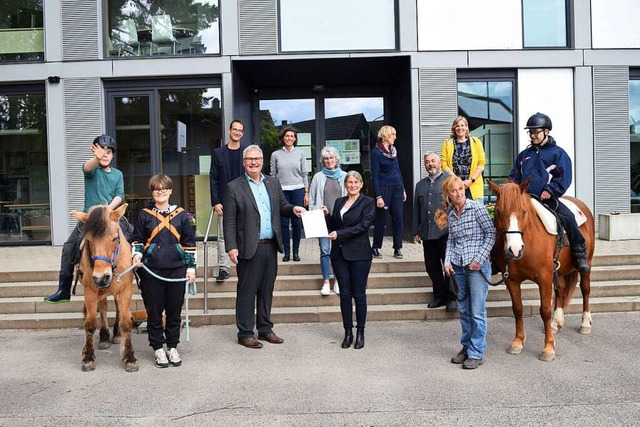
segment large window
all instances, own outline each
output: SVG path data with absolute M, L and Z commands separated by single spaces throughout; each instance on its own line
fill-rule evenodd
M 318 1 L 280 0 L 280 40 L 282 52 L 317 51 L 391 50 L 396 49 L 396 23 L 395 0 L 330 0 Z
M 567 47 L 567 9 L 566 0 L 523 0 L 523 26 L 524 48 L 541 47 Z
M 630 139 L 630 177 L 631 187 L 630 192 L 631 212 L 640 212 L 640 70 L 631 71 L 631 78 L 629 82 L 629 117 Z
M 179 205 L 196 216 L 197 223 L 196 230 L 197 236 L 203 236 L 206 230 L 208 216 L 211 208 L 209 189 L 209 170 L 212 151 L 222 143 L 221 108 L 221 96 L 220 81 L 212 79 L 199 80 L 180 80 L 129 82 L 107 82 L 108 114 L 107 129 L 117 140 L 116 165 L 123 173 L 126 200 L 129 205 L 128 215 L 133 221 L 140 209 L 146 207 L 151 196 L 148 186 L 149 177 L 160 172 L 168 174 L 173 179 L 173 190 L 171 203 Z
M 50 219 L 48 161 L 45 94 L 43 86 L 10 88 L 0 86 L 0 245 L 38 241 L 44 242 L 50 240 Z
M 514 134 L 514 113 L 513 115 L 515 78 L 476 79 L 472 77 L 468 80 L 460 79 L 458 83 L 458 113 L 468 119 L 470 134 L 480 139 L 483 143 L 487 162 L 482 177 L 501 183 L 507 178 L 512 167 L 515 156 L 514 149 L 515 145 Z M 491 193 L 485 181 L 485 197 L 489 198 Z
M 108 0 L 108 16 L 105 34 L 107 56 L 118 57 L 160 55 L 187 55 L 220 54 L 219 31 L 219 15 L 218 0 Z
M 43 0 L 5 0 L 0 3 L 0 62 L 29 61 L 42 61 L 44 57 L 43 5 Z

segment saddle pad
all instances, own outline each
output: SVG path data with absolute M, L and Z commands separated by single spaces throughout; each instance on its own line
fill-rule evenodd
M 558 235 L 556 218 L 550 211 L 537 200 L 531 197 L 532 204 L 548 233 L 554 235 Z M 586 216 L 578 206 L 574 202 L 560 197 L 560 201 L 573 213 L 578 226 L 580 226 L 585 223 L 587 219 Z

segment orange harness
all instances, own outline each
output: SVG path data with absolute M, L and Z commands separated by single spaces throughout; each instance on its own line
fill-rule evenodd
M 151 233 L 144 247 L 145 251 L 149 247 L 152 241 L 161 230 L 167 227 L 171 233 L 175 236 L 178 242 L 180 243 L 181 237 L 176 228 L 169 223 L 174 218 L 179 214 L 185 210 L 183 208 L 179 207 L 172 212 L 167 216 L 160 219 L 158 215 L 149 208 L 145 208 L 142 210 L 154 216 L 161 221 L 154 229 Z

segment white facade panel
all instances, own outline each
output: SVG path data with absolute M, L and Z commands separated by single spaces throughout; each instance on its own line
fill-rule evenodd
M 640 2 L 637 0 L 591 0 L 592 32 L 592 38 L 593 48 L 640 48 L 640 25 L 638 25 L 638 19 L 640 15 Z
M 540 112 L 546 114 L 551 118 L 553 127 L 551 134 L 559 146 L 566 151 L 574 164 L 575 154 L 575 149 L 573 69 L 527 69 L 518 71 L 518 116 L 517 129 L 519 144 L 519 152 L 531 143 L 524 128 L 529 117 L 536 112 Z M 568 189 L 567 195 L 575 195 L 574 184 Z M 575 183 L 575 163 L 573 170 L 573 182 Z
M 505 49 L 522 49 L 522 9 L 520 1 L 506 0 L 455 0 L 446 2 L 440 1 L 418 0 L 418 50 L 482 50 Z

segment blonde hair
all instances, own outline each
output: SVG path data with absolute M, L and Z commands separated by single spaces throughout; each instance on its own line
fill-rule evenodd
M 464 122 L 467 127 L 466 134 L 466 138 L 469 138 L 469 124 L 467 119 L 463 116 L 457 116 L 453 121 L 451 127 L 451 132 L 450 137 L 455 139 L 456 135 L 455 130 L 455 126 L 460 122 Z
M 378 139 L 382 140 L 392 134 L 396 133 L 396 129 L 393 127 L 389 125 L 384 125 L 379 129 L 378 134 Z
M 457 176 L 453 175 L 447 177 L 444 181 L 442 185 L 443 196 L 444 200 L 444 205 L 443 209 L 439 209 L 436 211 L 434 220 L 440 229 L 444 229 L 448 224 L 447 210 L 448 210 L 452 203 L 449 199 L 448 194 L 452 189 L 456 187 L 464 184 L 463 180 Z

